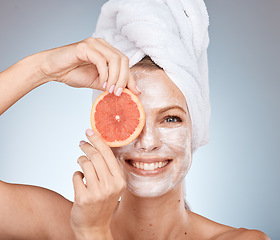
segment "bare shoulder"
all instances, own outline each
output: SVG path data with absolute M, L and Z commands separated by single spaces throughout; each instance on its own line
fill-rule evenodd
M 194 239 L 217 240 L 270 240 L 270 239 L 267 235 L 260 231 L 256 230 L 250 230 L 243 228 L 238 228 L 240 229 L 235 228 L 215 222 L 200 215 L 189 211 L 194 227 L 195 231 L 192 235 Z
M 270 238 L 264 233 L 258 230 L 250 230 L 243 228 L 238 228 L 240 229 L 236 229 L 226 232 L 215 238 L 212 239 L 215 240 L 253 240 L 270 240 Z
M 0 181 L 0 223 L 1 221 L 0 230 L 0 239 L 10 239 L 11 237 L 14 239 L 20 238 L 29 239 L 37 239 L 40 235 L 40 239 L 73 239 L 70 223 L 70 214 L 72 206 L 72 202 L 71 202 L 55 192 L 41 187 L 17 184 L 11 184 Z

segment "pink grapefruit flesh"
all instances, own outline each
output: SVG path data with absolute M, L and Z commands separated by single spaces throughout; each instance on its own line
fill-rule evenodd
M 124 89 L 122 94 L 118 97 L 108 92 L 104 92 L 97 98 L 93 104 L 91 112 L 91 123 L 92 129 L 96 132 L 101 136 L 108 146 L 113 147 L 118 147 L 126 145 L 132 142 L 141 132 L 144 126 L 145 122 L 145 115 L 143 107 L 140 101 L 137 96 L 127 89 Z

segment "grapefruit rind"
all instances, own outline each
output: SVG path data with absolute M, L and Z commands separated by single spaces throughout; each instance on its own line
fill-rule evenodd
M 93 104 L 91 112 L 91 119 L 90 117 L 91 122 L 91 126 L 95 133 L 96 132 L 101 137 L 108 146 L 113 147 L 119 147 L 124 146 L 130 143 L 137 138 L 137 137 L 141 132 L 144 126 L 145 122 L 145 113 L 142 104 L 136 95 L 131 92 L 130 90 L 124 88 L 123 93 L 127 93 L 131 98 L 131 100 L 136 104 L 140 115 L 139 118 L 139 122 L 137 126 L 134 131 L 129 137 L 122 141 L 120 140 L 110 141 L 106 141 L 102 136 L 98 130 L 96 126 L 95 118 L 94 116 L 96 112 L 96 108 L 98 104 L 106 95 L 111 94 L 107 91 L 103 92 L 95 101 Z

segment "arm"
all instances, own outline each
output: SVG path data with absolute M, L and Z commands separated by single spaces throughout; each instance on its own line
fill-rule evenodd
M 116 95 L 119 89 L 127 87 L 136 94 L 141 93 L 137 90 L 135 81 L 129 67 L 129 62 L 127 57 L 102 39 L 89 38 L 80 42 L 65 46 L 41 52 L 27 57 L 17 63 L 4 71 L 0 73 L 0 116 L 4 112 L 17 101 L 26 94 L 35 88 L 50 81 L 56 81 L 64 83 L 70 86 L 80 88 L 90 88 L 109 91 L 111 89 Z
M 101 39 L 89 38 L 80 42 L 69 45 L 34 54 L 25 58 L 6 70 L 0 73 L 0 116 L 12 105 L 31 90 L 41 85 L 50 81 L 57 81 L 73 87 L 82 87 L 109 91 L 111 89 L 116 95 L 118 89 L 127 87 L 136 94 L 141 93 L 137 90 L 135 81 L 129 67 L 128 58 L 116 49 Z M 54 193 L 45 189 L 28 186 L 16 185 L 0 182 L 0 239 L 72 239 L 74 238 L 69 219 L 72 206 L 69 201 Z M 96 234 L 110 234 L 109 230 L 104 231 L 98 228 L 98 232 L 94 230 Z M 86 231 L 77 231 L 77 237 L 83 237 Z M 59 229 L 68 236 L 57 237 Z M 55 237 L 49 236 L 56 233 Z
M 39 54 L 35 54 L 25 58 L 17 63 L 6 70 L 0 73 L 0 103 L 1 101 L 0 110 L 0 116 L 4 112 L 11 106 L 26 94 L 35 88 L 47 82 L 49 80 L 43 76 L 40 71 L 41 59 Z
M 15 184 L 10 184 L 0 181 L 0 236 L 0 240 L 19 239 L 38 240 L 36 239 L 69 240 L 74 240 L 74 236 L 70 224 L 70 214 L 72 206 L 72 203 L 64 198 L 60 195 L 52 191 L 39 187 Z

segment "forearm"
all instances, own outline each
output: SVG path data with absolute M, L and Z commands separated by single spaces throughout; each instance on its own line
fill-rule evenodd
M 39 52 L 39 54 L 35 54 L 27 57 L 21 60 L 9 68 L 0 73 L 0 115 L 6 111 L 10 107 L 21 98 L 29 92 L 35 88 L 49 81 L 49 79 L 45 77 L 41 70 L 41 65 L 42 57 Z

